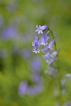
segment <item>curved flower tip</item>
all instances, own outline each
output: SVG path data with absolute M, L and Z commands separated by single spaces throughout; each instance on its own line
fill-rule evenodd
M 40 26 L 36 25 L 37 30 L 36 28 L 35 32 L 38 32 L 38 34 L 43 34 L 43 31 L 48 29 L 50 28 L 46 25 L 42 26 L 38 25 Z

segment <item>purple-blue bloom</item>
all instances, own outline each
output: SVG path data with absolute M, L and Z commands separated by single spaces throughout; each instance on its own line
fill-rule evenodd
M 40 40 L 40 45 L 44 45 L 44 46 L 48 44 L 47 41 L 51 38 L 45 34 L 43 34 Z
M 50 56 L 52 57 L 50 58 L 55 58 L 55 56 L 57 56 L 59 51 L 55 51 L 53 52 L 52 52 Z
M 42 93 L 43 89 L 43 86 L 36 84 L 36 85 L 28 87 L 27 91 L 27 95 L 28 94 L 31 96 L 38 95 L 36 94 Z
M 35 32 L 38 32 L 38 34 L 43 34 L 44 30 L 49 29 L 47 25 L 42 26 L 38 25 L 40 26 L 36 25 L 37 30 L 36 28 Z
M 34 51 L 32 52 L 39 53 L 37 52 L 41 51 L 46 55 L 42 56 L 46 59 L 46 61 L 49 65 L 54 62 L 54 61 L 58 59 L 57 57 L 58 53 L 58 51 L 54 51 L 53 47 L 55 42 L 55 37 L 48 45 L 48 42 L 47 42 L 50 38 L 50 36 L 47 36 L 50 31 L 48 26 L 47 25 L 41 26 L 40 25 L 35 27 L 38 29 L 35 31 L 39 33 L 37 34 L 42 34 L 42 38 L 41 36 L 40 40 L 38 39 L 39 35 L 35 37 L 37 38 L 35 40 L 32 45 L 33 47 L 34 45 Z M 38 49 L 39 45 L 40 46 L 43 45 L 44 45 L 44 48 L 41 50 Z M 47 30 L 47 32 L 44 31 Z M 46 46 L 45 47 L 45 45 L 46 45 Z
M 56 56 L 57 56 L 58 52 L 59 51 L 55 51 L 51 53 L 49 52 L 48 52 L 43 56 L 41 57 L 45 58 L 47 63 L 50 64 L 54 62 L 54 61 L 58 59 Z
M 42 51 L 45 53 L 49 51 L 52 51 L 52 47 L 54 44 L 54 40 L 50 42 Z
M 19 91 L 17 92 L 21 95 L 22 95 L 27 93 L 28 83 L 26 81 L 22 81 L 19 86 Z
M 34 58 L 31 64 L 31 69 L 32 67 L 33 72 L 40 72 L 42 67 L 42 63 L 40 58 Z
M 32 42 L 32 46 L 34 46 L 33 52 L 38 53 L 40 52 L 39 47 L 38 49 L 39 45 L 39 39 L 37 35 L 33 43 Z
M 54 62 L 55 59 L 50 57 L 50 53 L 48 52 L 47 54 L 42 57 L 45 58 L 47 63 L 50 65 L 53 61 Z
M 42 84 L 36 84 L 32 86 L 28 86 L 28 83 L 26 81 L 22 81 L 19 86 L 19 90 L 18 91 L 19 95 L 23 95 L 27 94 L 31 96 L 33 96 L 37 94 L 42 93 L 43 89 L 43 88 Z
M 18 31 L 16 27 L 11 25 L 12 26 L 9 26 L 3 29 L 3 30 L 2 34 L 4 39 L 13 39 L 17 38 L 18 34 Z

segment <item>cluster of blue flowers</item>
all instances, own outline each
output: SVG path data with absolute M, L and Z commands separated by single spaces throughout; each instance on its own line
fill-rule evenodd
M 43 92 L 44 88 L 43 83 L 44 83 L 44 79 L 42 75 L 40 73 L 42 65 L 40 58 L 34 58 L 32 62 L 31 60 L 31 66 L 30 64 L 31 68 L 31 73 L 30 78 L 30 82 L 31 82 L 33 83 L 29 85 L 29 82 L 25 80 L 25 81 L 20 82 L 18 92 L 20 96 L 24 95 L 28 94 L 26 95 L 34 96 Z
M 54 49 L 55 44 L 55 40 L 54 36 L 52 41 L 52 35 L 50 35 L 49 37 L 50 32 L 52 34 L 52 33 L 48 26 L 47 25 L 41 26 L 40 25 L 35 27 L 38 28 L 34 31 L 38 33 L 35 37 L 35 39 L 33 43 L 32 44 L 33 48 L 34 46 L 33 52 L 38 53 L 42 52 L 45 54 L 41 57 L 45 58 L 45 59 L 48 64 L 48 68 L 47 73 L 52 76 L 55 77 L 58 71 L 58 67 L 56 66 L 55 66 L 54 62 L 58 60 L 58 56 L 59 50 L 56 50 L 56 48 Z
M 35 27 L 38 28 L 34 31 L 38 33 L 35 37 L 35 39 L 33 43 L 32 44 L 33 48 L 34 46 L 33 52 L 38 53 L 43 52 L 44 54 L 42 57 L 45 59 L 48 64 L 48 71 L 47 69 L 46 73 L 53 78 L 57 78 L 59 85 L 59 90 L 54 92 L 56 93 L 55 94 L 56 98 L 61 97 L 61 99 L 62 99 L 61 95 L 66 92 L 66 81 L 65 80 L 61 80 L 60 76 L 58 74 L 59 68 L 59 64 L 58 55 L 59 51 L 58 49 L 57 51 L 55 38 L 52 32 L 47 25 L 41 26 L 40 25 Z M 63 103 L 63 99 L 60 104 L 57 104 L 57 106 L 67 106 L 71 106 L 71 105 L 70 101 L 68 104 L 68 102 L 63 105 L 62 105 Z M 71 74 L 67 73 L 65 77 L 71 80 Z

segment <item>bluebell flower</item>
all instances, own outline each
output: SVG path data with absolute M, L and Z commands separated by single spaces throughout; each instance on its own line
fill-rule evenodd
M 34 72 L 38 72 L 38 74 L 41 70 L 42 68 L 42 62 L 40 58 L 38 56 L 37 58 L 35 57 L 31 63 L 31 70 Z
M 23 95 L 27 93 L 28 85 L 29 84 L 25 81 L 22 81 L 19 86 L 19 91 L 17 92 L 21 95 Z
M 49 51 L 46 55 L 42 56 L 42 57 L 46 59 L 46 61 L 49 65 L 54 62 L 55 59 L 53 58 L 51 58 Z
M 28 95 L 32 96 L 42 93 L 43 89 L 43 86 L 36 84 L 36 85 L 28 87 L 27 92 Z
M 45 53 L 49 51 L 52 51 L 52 47 L 54 44 L 54 40 L 50 42 L 42 51 Z
M 3 39 L 16 39 L 18 37 L 18 33 L 19 33 L 17 28 L 15 26 L 11 25 L 12 26 L 5 27 L 3 30 L 2 35 Z
M 59 51 L 55 51 L 51 53 L 51 58 L 55 58 L 58 54 Z
M 46 52 L 48 53 L 41 57 L 45 58 L 47 63 L 50 64 L 54 62 L 54 61 L 58 59 L 56 56 L 57 56 L 58 52 L 59 51 L 55 51 L 51 53 L 50 52 Z
M 57 59 L 58 61 L 58 52 L 60 52 L 55 50 L 55 52 L 53 47 L 55 44 L 55 36 L 53 39 L 49 44 L 48 41 L 50 39 L 50 35 L 49 37 L 48 34 L 49 32 L 53 33 L 48 29 L 50 28 L 46 25 L 42 26 L 38 25 L 40 26 L 36 26 L 37 30 L 36 28 L 36 32 L 38 32 L 38 36 L 37 37 L 33 43 L 32 45 L 35 47 L 34 50 L 35 54 L 36 53 L 40 51 L 41 51 L 46 55 L 42 56 L 42 57 L 46 59 L 46 61 L 50 67 L 49 70 L 55 70 L 56 70 L 55 73 L 56 71 L 56 75 L 57 73 L 57 69 L 55 68 L 54 63 Z M 41 50 L 38 49 L 39 45 L 40 46 L 43 45 L 44 45 L 44 48 Z M 39 38 L 38 40 L 39 35 L 43 35 L 42 36 L 39 41 Z M 51 71 L 52 75 L 54 73 Z M 47 30 L 47 32 L 44 31 Z
M 38 53 L 40 52 L 39 47 L 38 49 L 39 45 L 39 39 L 37 35 L 33 43 L 32 42 L 32 46 L 34 46 L 33 52 Z
M 47 41 L 51 38 L 45 34 L 43 34 L 40 40 L 40 45 L 44 45 L 44 46 L 48 44 Z
M 36 28 L 35 32 L 38 32 L 38 34 L 43 34 L 44 30 L 48 29 L 48 26 L 46 25 L 42 26 L 38 25 L 40 26 L 36 25 L 37 30 Z

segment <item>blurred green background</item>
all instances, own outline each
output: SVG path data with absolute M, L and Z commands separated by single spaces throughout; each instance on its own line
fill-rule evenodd
M 47 70 L 47 65 L 44 59 L 43 60 L 40 54 L 36 54 L 32 52 L 33 46 L 32 48 L 32 43 L 36 34 L 35 31 L 35 27 L 38 23 L 38 25 L 43 25 L 47 24 L 57 38 L 57 47 L 60 48 L 59 61 L 60 59 L 60 74 L 63 75 L 71 72 L 71 0 L 0 0 L 0 106 L 37 106 L 55 106 L 58 102 L 59 100 L 55 97 L 54 90 L 57 90 L 57 84 L 53 79 L 50 83 L 51 78 L 46 74 L 45 75 L 45 70 Z M 27 91 L 30 93 L 23 93 L 23 95 L 19 93 L 20 85 L 23 80 L 23 87 L 24 85 L 24 80 L 26 84 L 26 88 L 23 88 L 26 90 L 28 84 L 28 88 L 35 86 L 37 81 L 34 80 L 36 79 L 40 80 L 39 82 L 40 87 L 36 87 L 36 89 L 41 89 L 36 93 L 38 94 L 31 94 L 32 91 Z M 64 103 L 68 101 L 71 101 L 71 86 L 70 84 L 71 82 L 67 80 L 66 93 L 64 93 L 63 100 Z M 39 77 L 34 79 L 34 76 L 38 76 Z

